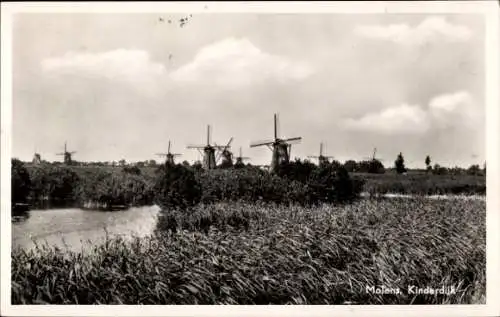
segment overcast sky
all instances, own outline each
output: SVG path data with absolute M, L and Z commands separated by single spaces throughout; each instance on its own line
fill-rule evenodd
M 426 154 L 430 155 L 434 164 L 455 165 L 481 164 L 485 161 L 484 24 L 481 16 L 470 15 L 362 14 L 194 14 L 183 28 L 168 19 L 178 20 L 182 15 L 152 14 L 20 14 L 15 17 L 13 30 L 13 156 L 30 161 L 36 148 L 45 160 L 63 160 L 54 154 L 61 151 L 66 140 L 70 150 L 76 150 L 75 159 L 89 161 L 161 159 L 154 154 L 165 151 L 170 138 L 175 153 L 183 153 L 181 160 L 193 161 L 199 157 L 197 150 L 186 150 L 186 145 L 205 143 L 207 123 L 213 126 L 213 141 L 222 144 L 234 137 L 233 150 L 243 147 L 243 154 L 252 158 L 253 164 L 268 164 L 272 155 L 267 147 L 249 148 L 250 142 L 270 139 L 273 135 L 273 112 L 280 114 L 280 137 L 303 137 L 301 144 L 292 146 L 292 158 L 318 154 L 320 141 L 327 143 L 327 152 L 341 161 L 351 158 L 357 160 L 371 156 L 374 147 L 385 165 L 393 165 L 397 154 L 402 151 L 410 166 L 423 166 Z

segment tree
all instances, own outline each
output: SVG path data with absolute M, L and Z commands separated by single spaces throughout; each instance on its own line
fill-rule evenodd
M 136 163 L 135 166 L 141 168 L 143 168 L 145 165 L 145 163 L 141 161 L 140 161 Z
M 480 166 L 476 164 L 474 165 L 472 165 L 468 168 L 467 173 L 470 175 L 479 175 L 480 170 Z
M 126 161 L 123 159 L 122 159 L 119 161 L 119 165 L 123 167 L 124 166 L 126 165 Z
M 357 163 L 353 160 L 347 160 L 344 164 L 344 166 L 348 172 L 356 172 L 358 168 Z
M 157 163 L 156 160 L 152 159 L 150 160 L 149 160 L 147 165 L 152 167 L 156 167 Z
M 195 170 L 201 170 L 203 169 L 203 165 L 202 164 L 200 161 L 196 161 L 192 166 Z
M 12 193 L 11 200 L 12 203 L 22 203 L 26 202 L 30 193 L 31 187 L 31 182 L 29 173 L 24 164 L 18 159 L 13 158 L 11 162 L 11 189 Z
M 138 165 L 139 164 L 132 166 L 126 166 L 122 169 L 124 173 L 127 173 L 135 175 L 140 175 L 141 173 L 141 171 Z
M 378 160 L 376 159 L 372 159 L 368 164 L 368 173 L 377 174 L 381 174 L 385 173 L 385 168 L 382 163 Z
M 431 159 L 429 155 L 427 155 L 425 159 L 425 163 L 427 170 L 428 171 L 432 169 L 431 164 L 430 166 L 431 162 Z
M 440 166 L 439 164 L 435 164 L 433 168 L 432 169 L 432 173 L 436 175 L 444 175 L 448 174 L 448 169 L 445 167 Z
M 160 166 L 155 185 L 155 197 L 156 203 L 164 209 L 171 208 L 179 208 L 184 209 L 195 205 L 201 201 L 201 187 L 195 176 L 194 172 L 191 169 L 180 164 L 172 164 L 167 162 L 167 164 Z
M 406 172 L 406 168 L 404 164 L 404 158 L 401 152 L 400 152 L 395 161 L 395 168 L 397 173 L 400 174 L 404 173 Z

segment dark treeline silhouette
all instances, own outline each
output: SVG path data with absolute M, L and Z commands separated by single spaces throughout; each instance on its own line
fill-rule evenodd
M 151 204 L 159 197 L 162 204 L 167 205 L 168 199 L 173 199 L 178 206 L 190 206 L 193 201 L 210 202 L 238 199 L 252 201 L 265 201 L 307 204 L 322 202 L 349 201 L 358 196 L 365 184 L 369 191 L 424 194 L 445 193 L 485 193 L 485 166 L 473 165 L 468 168 L 455 167 L 451 168 L 443 167 L 438 164 L 431 165 L 430 157 L 426 157 L 427 169 L 413 170 L 405 168 L 402 152 L 396 159 L 394 169 L 386 169 L 378 159 L 356 162 L 350 159 L 343 164 L 337 161 L 324 162 L 319 166 L 307 160 L 298 159 L 281 165 L 271 174 L 260 167 L 242 163 L 219 165 L 215 170 L 205 171 L 201 163 L 197 161 L 191 165 L 186 160 L 179 164 L 159 164 L 152 160 L 141 163 L 127 164 L 124 159 L 113 166 L 112 162 L 92 162 L 83 164 L 79 162 L 69 166 L 56 162 L 52 163 L 44 162 L 38 164 L 24 163 L 17 159 L 12 159 L 12 203 L 15 208 L 25 208 L 26 204 L 53 206 L 59 205 L 106 209 L 118 206 L 125 208 L 129 206 Z M 201 192 L 199 200 L 187 189 L 181 189 L 200 186 Z M 172 173 L 185 175 L 171 184 Z M 190 183 L 189 172 L 195 175 L 196 183 Z M 402 179 L 389 176 L 403 174 Z M 449 177 L 464 176 L 458 180 Z M 481 177 L 476 179 L 463 177 Z

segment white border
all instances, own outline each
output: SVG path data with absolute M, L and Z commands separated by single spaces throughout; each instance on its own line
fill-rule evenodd
M 329 316 L 335 313 L 352 316 L 366 315 L 375 316 L 402 315 L 409 316 L 500 316 L 500 308 L 499 301 L 493 299 L 500 298 L 500 280 L 498 272 L 500 265 L 498 253 L 499 247 L 500 218 L 498 213 L 500 205 L 498 195 L 500 170 L 499 165 L 499 121 L 500 117 L 498 92 L 499 82 L 499 17 L 497 1 L 388 2 L 377 2 L 241 2 L 237 3 L 213 2 L 158 3 L 148 2 L 119 3 L 101 2 L 90 3 L 50 2 L 2 3 L 1 18 L 1 190 L 1 306 L 0 315 L 17 316 L 27 315 L 42 316 L 137 316 L 141 315 L 154 316 L 272 316 L 278 315 L 291 316 L 318 315 Z M 11 31 L 13 13 L 25 12 L 50 13 L 54 12 L 119 13 L 157 13 L 162 12 L 221 13 L 318 13 L 345 13 L 358 14 L 391 13 L 476 13 L 484 15 L 486 22 L 486 79 L 487 121 L 486 126 L 487 166 L 487 305 L 436 305 L 414 306 L 399 305 L 377 306 L 370 305 L 360 306 L 115 306 L 39 305 L 11 306 L 10 301 L 10 258 L 11 236 L 10 203 L 10 173 L 12 96 Z

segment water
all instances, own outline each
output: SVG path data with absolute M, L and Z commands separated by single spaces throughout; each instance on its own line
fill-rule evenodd
M 35 247 L 34 241 L 40 242 L 61 248 L 68 248 L 74 251 L 85 250 L 85 245 L 101 243 L 105 240 L 106 234 L 105 227 L 110 236 L 119 235 L 126 237 L 136 236 L 142 237 L 152 233 L 155 227 L 160 208 L 156 206 L 131 208 L 127 210 L 109 212 L 86 210 L 74 208 L 38 210 L 31 210 L 27 219 L 12 223 L 12 248 L 19 247 L 28 249 Z M 486 200 L 485 196 L 438 195 L 434 196 L 427 196 L 428 199 L 477 199 Z M 413 195 L 387 194 L 383 197 L 390 198 L 405 197 L 410 199 Z M 367 193 L 361 196 L 368 196 Z
M 38 243 L 46 243 L 50 246 L 56 246 L 60 248 L 68 248 L 74 251 L 81 251 L 86 245 L 100 243 L 105 240 L 107 230 L 109 236 L 120 235 L 127 237 L 135 236 L 142 237 L 153 232 L 160 209 L 158 206 L 148 206 L 126 209 L 128 210 L 108 212 L 87 210 L 75 208 L 36 210 L 29 211 L 29 217 L 12 224 L 12 248 L 21 247 L 26 249 L 35 248 L 34 240 Z

